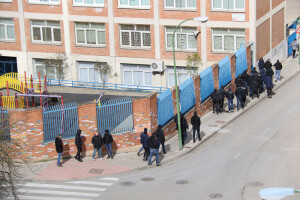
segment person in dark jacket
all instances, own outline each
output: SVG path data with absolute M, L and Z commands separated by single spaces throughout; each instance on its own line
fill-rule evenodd
M 260 74 L 261 72 L 261 71 L 264 67 L 264 62 L 263 58 L 260 58 L 258 64 Z
M 58 167 L 62 167 L 62 165 L 60 161 L 62 156 L 63 150 L 62 136 L 60 133 L 55 139 L 55 143 L 56 151 L 58 154 L 57 165 Z
M 75 138 L 75 144 L 77 148 L 77 153 L 75 157 L 75 160 L 76 158 L 79 162 L 83 162 L 80 157 L 80 154 L 82 150 L 82 145 L 81 132 L 82 132 L 79 128 L 77 131 L 77 134 Z
M 272 66 L 271 60 L 269 59 L 264 63 L 264 67 L 266 71 L 268 69 L 266 68 L 271 68 Z
M 110 158 L 113 159 L 112 148 L 113 137 L 112 136 L 106 128 L 105 133 L 103 137 L 103 141 L 106 147 L 107 151 L 108 159 Z
M 178 117 L 177 112 L 174 117 L 174 121 L 176 125 L 176 130 L 178 130 Z
M 252 76 L 250 85 L 252 92 L 251 96 L 253 100 L 255 94 L 257 97 L 258 99 L 259 97 L 259 81 L 258 74 L 255 67 L 254 69 L 253 67 L 253 71 L 252 69 L 251 72 Z
M 198 140 L 201 141 L 200 130 L 201 121 L 199 116 L 197 115 L 197 111 L 194 111 L 194 114 L 191 119 L 191 123 L 193 127 L 193 143 L 195 143 L 195 134 L 197 130 L 197 132 Z
M 248 90 L 246 86 L 246 83 L 242 83 L 241 90 L 242 88 L 242 98 L 243 106 L 245 106 L 246 101 L 246 97 L 248 94 Z
M 159 145 L 159 139 L 158 141 L 156 132 L 153 132 L 149 140 L 150 142 L 150 154 L 148 162 L 148 165 L 151 165 L 152 164 L 151 160 L 154 153 L 156 157 L 156 165 L 158 166 L 162 165 L 159 162 L 159 151 L 158 153 Z
M 164 142 L 165 144 L 165 137 L 164 133 L 162 129 L 163 128 L 162 125 L 158 125 L 158 127 L 156 131 L 158 142 L 159 140 L 159 149 L 161 144 L 162 146 L 163 155 L 164 154 L 166 154 L 165 146 Z
M 141 134 L 140 137 L 140 141 L 142 145 L 142 146 L 145 150 L 144 156 L 143 160 L 146 161 L 148 160 L 148 157 L 150 153 L 150 144 L 149 137 L 147 133 L 147 128 L 144 128 L 144 130 Z
M 272 81 L 272 77 L 269 76 L 265 76 L 265 80 L 264 81 L 266 85 L 268 98 L 272 98 L 272 88 L 273 86 Z
M 237 98 L 237 111 L 239 111 L 239 105 L 241 105 L 242 109 L 244 108 L 243 101 L 242 102 L 243 96 L 243 91 L 242 87 L 238 87 L 235 92 L 235 94 Z
M 235 79 L 235 83 L 236 87 L 241 87 L 241 85 L 243 81 L 241 77 L 241 75 L 240 75 Z
M 229 112 L 233 112 L 233 105 L 234 93 L 232 91 L 231 87 L 229 87 L 227 92 L 226 93 L 226 97 L 228 101 L 228 110 Z
M 98 156 L 102 161 L 102 154 L 101 149 L 103 142 L 102 136 L 97 132 L 96 132 L 92 139 L 92 143 L 94 147 L 94 152 L 92 158 L 94 160 L 95 160 L 95 156 L 98 151 Z
M 275 83 L 278 79 L 280 82 L 280 77 L 281 79 L 280 74 L 282 69 L 282 65 L 279 61 L 278 59 L 277 62 L 274 64 L 275 68 Z
M 221 103 L 220 107 L 221 105 L 221 113 L 224 106 L 224 103 L 226 91 L 225 90 L 223 85 L 220 90 L 221 100 L 220 104 Z
M 272 77 L 274 74 L 274 72 L 272 68 L 270 67 L 269 66 L 266 70 L 266 76 L 270 76 L 272 79 Z
M 213 93 L 211 94 L 211 98 L 213 102 L 213 113 L 215 113 L 216 109 L 216 103 L 215 98 L 217 91 L 217 89 L 214 89 Z
M 144 151 L 143 145 L 138 152 L 137 154 L 139 157 L 142 151 L 143 149 Z M 141 139 L 141 135 L 144 133 L 142 132 L 140 136 Z
M 223 94 L 221 90 L 218 90 L 215 95 L 215 110 L 217 114 L 221 113 L 222 108 L 221 107 L 222 102 L 223 98 Z
M 258 75 L 259 89 L 259 93 L 261 94 L 264 90 L 264 83 L 263 78 L 261 74 Z M 264 70 L 263 68 L 262 72 Z
M 186 118 L 185 119 L 184 114 L 181 114 L 181 131 L 182 145 L 184 145 L 184 143 L 187 137 L 187 133 L 188 125 Z

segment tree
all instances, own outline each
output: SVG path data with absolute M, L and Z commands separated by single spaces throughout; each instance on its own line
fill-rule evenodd
M 45 61 L 45 65 L 46 71 L 54 73 L 55 68 L 56 70 L 56 74 L 59 81 L 59 86 L 60 84 L 62 79 L 63 79 L 70 67 L 70 63 L 68 61 L 68 56 L 64 53 L 57 53 L 57 55 L 49 59 L 46 59 Z
M 190 73 L 195 74 L 198 72 L 198 68 L 202 65 L 201 58 L 198 53 L 193 53 L 192 55 L 188 55 L 186 61 L 186 66 Z
M 110 77 L 112 77 L 112 71 L 113 73 L 112 66 L 107 63 L 97 61 L 94 65 L 95 71 L 97 71 L 99 73 L 99 77 L 101 80 L 103 84 L 103 89 L 105 88 L 105 84 Z M 118 76 L 116 72 L 113 76 L 116 77 Z

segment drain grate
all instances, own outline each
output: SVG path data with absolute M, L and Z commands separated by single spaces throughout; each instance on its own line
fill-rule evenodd
M 89 173 L 94 174 L 100 174 L 105 170 L 101 169 L 92 168 L 89 172 Z

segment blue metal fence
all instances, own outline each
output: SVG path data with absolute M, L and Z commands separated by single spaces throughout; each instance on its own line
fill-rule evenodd
M 291 43 L 296 39 L 297 33 L 295 32 L 289 36 L 288 39 L 288 57 L 292 55 L 292 47 L 290 47 Z
M 221 88 L 222 86 L 226 86 L 231 80 L 232 79 L 231 75 L 231 71 L 230 60 L 228 56 L 226 56 L 226 57 L 222 59 L 222 60 L 218 62 L 219 68 L 219 87 Z
M 112 133 L 117 133 L 134 130 L 133 129 L 133 118 L 132 101 L 130 97 L 124 97 L 124 98 L 108 100 L 101 101 L 100 105 L 101 106 L 97 105 L 97 125 L 99 133 L 104 134 L 105 129 L 107 129 Z
M 194 83 L 192 78 L 189 78 L 181 84 L 180 84 L 179 88 L 180 96 L 179 100 L 180 100 L 181 109 L 181 113 L 185 113 L 191 109 L 191 108 L 195 106 L 196 102 L 195 96 Z
M 158 120 L 158 124 L 160 125 L 164 125 L 170 121 L 173 118 L 174 114 L 172 96 L 172 94 L 170 90 L 169 90 L 165 92 L 159 95 L 158 94 L 157 101 L 157 106 Z
M 247 70 L 247 58 L 246 51 L 245 47 L 243 47 L 238 50 L 237 50 L 235 55 L 236 57 L 236 77 L 237 77 L 241 74 L 246 70 Z
M 10 140 L 10 135 L 9 118 L 9 114 L 7 110 L 4 110 L 0 109 L 0 141 L 6 140 Z
M 200 88 L 201 102 L 203 102 L 208 98 L 209 98 L 213 91 L 214 91 L 214 85 L 212 68 L 208 67 L 200 73 Z
M 44 142 L 53 141 L 58 134 L 62 134 L 63 138 L 68 138 L 75 137 L 79 126 L 78 125 L 78 108 L 76 103 L 66 103 L 68 104 L 63 104 L 63 109 L 61 105 L 50 106 L 47 108 L 45 107 L 43 111 L 43 117 L 44 137 Z

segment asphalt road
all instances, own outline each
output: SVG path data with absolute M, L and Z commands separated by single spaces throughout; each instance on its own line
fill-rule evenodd
M 260 189 L 271 187 L 285 187 L 300 188 L 300 164 L 299 160 L 300 152 L 300 107 L 299 102 L 300 96 L 300 92 L 297 88 L 300 84 L 300 74 L 276 91 L 276 95 L 271 99 L 265 99 L 249 110 L 218 133 L 212 138 L 192 153 L 188 154 L 186 157 L 160 167 L 153 167 L 145 171 L 138 171 L 118 176 L 119 182 L 111 187 L 97 199 L 120 199 L 141 200 L 166 199 L 179 200 L 190 199 L 204 200 L 215 199 L 238 200 L 253 200 L 260 199 L 258 193 Z M 297 199 L 292 197 L 286 199 Z
M 300 1 L 298 0 L 286 0 L 286 10 L 287 8 L 286 17 L 286 23 L 291 23 L 295 20 L 300 16 Z

